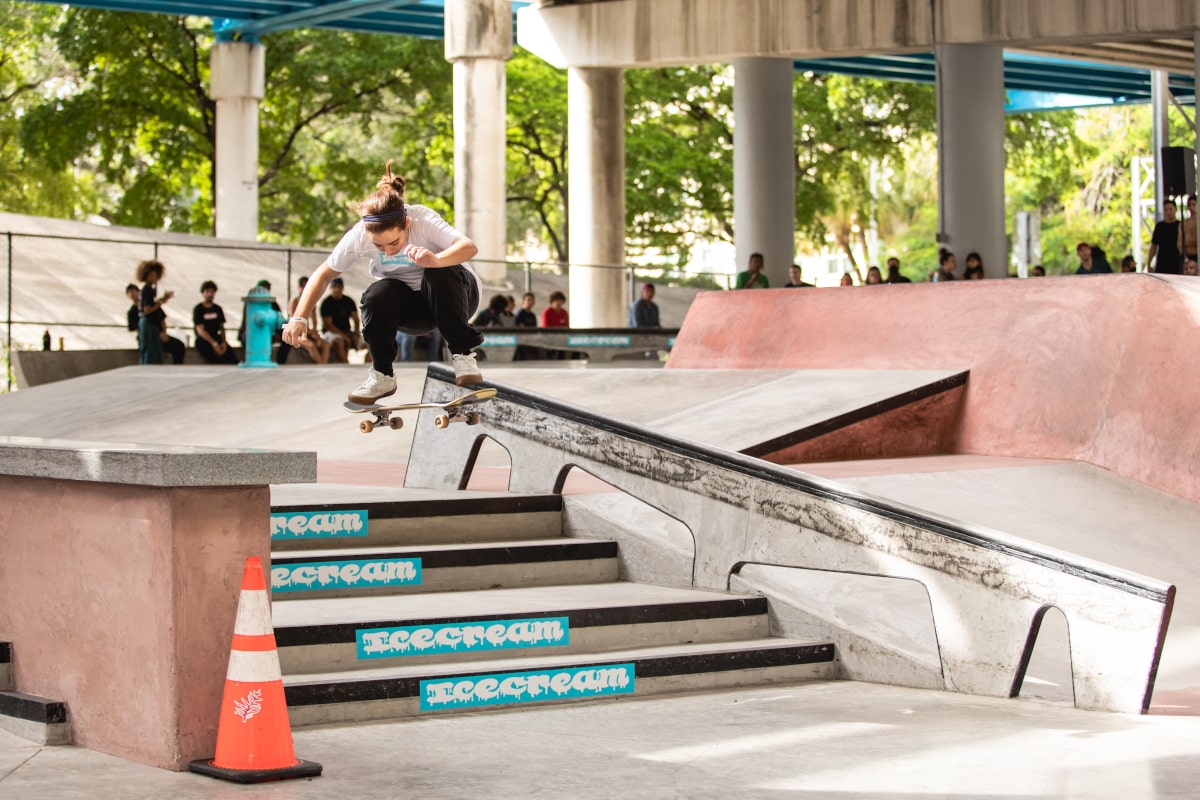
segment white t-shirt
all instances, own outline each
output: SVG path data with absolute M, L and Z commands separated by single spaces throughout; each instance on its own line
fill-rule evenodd
M 387 256 L 378 250 L 367 234 L 364 223 L 360 220 L 342 237 L 325 262 L 334 270 L 340 273 L 349 270 L 361 257 L 369 260 L 369 272 L 374 277 L 399 279 L 413 290 L 420 291 L 425 267 L 416 264 L 406 255 Z M 465 237 L 427 206 L 413 204 L 405 206 L 408 220 L 408 243 L 438 253 L 450 247 L 455 240 Z M 483 295 L 482 282 L 468 261 L 462 264 L 477 284 L 480 299 Z

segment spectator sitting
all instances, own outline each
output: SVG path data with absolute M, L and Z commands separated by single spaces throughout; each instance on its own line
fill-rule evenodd
M 1046 274 L 1044 267 L 1041 265 L 1035 265 L 1030 273 L 1030 277 L 1044 277 Z
M 136 284 L 131 283 L 126 286 L 126 296 L 131 301 L 131 305 L 127 312 L 127 325 L 129 331 L 137 333 L 139 329 L 139 322 L 140 316 L 139 309 L 140 291 Z
M 1120 273 L 1137 273 L 1137 268 L 1136 261 L 1132 255 L 1128 255 L 1122 259 L 1120 267 Z
M 884 282 L 879 268 L 875 266 L 871 266 L 868 270 L 865 285 L 872 285 L 881 284 Z
M 967 255 L 966 262 L 966 267 L 963 278 L 965 280 L 981 280 L 986 278 L 986 276 L 980 255 L 976 252 L 972 252 Z
M 840 280 L 839 286 L 854 286 L 854 280 L 852 276 L 849 272 L 844 272 Z
M 502 315 L 503 327 L 515 327 L 516 301 L 512 295 L 505 296 L 506 304 L 505 309 Z
M 954 273 L 957 267 L 956 256 L 944 247 L 939 250 L 939 268 L 933 274 L 931 280 L 935 282 L 952 281 L 956 279 Z
M 1196 276 L 1200 275 L 1200 268 L 1198 265 L 1196 257 L 1192 256 L 1186 256 L 1184 262 L 1183 271 L 1183 275 L 1190 276 Z
M 538 327 L 538 318 L 533 311 L 536 300 L 534 293 L 527 293 L 523 295 L 521 307 L 516 313 L 515 318 L 515 327 Z
M 475 327 L 508 327 L 504 319 L 507 306 L 507 299 L 502 295 L 497 294 L 491 298 L 487 308 L 482 310 L 470 321 Z
M 308 337 L 298 345 L 303 349 L 314 364 L 324 364 L 328 362 L 331 345 L 324 338 Z M 298 287 L 299 291 L 289 302 L 288 319 L 296 315 L 302 293 L 308 282 L 308 276 L 301 276 L 298 280 Z M 294 347 L 286 342 L 281 342 L 276 353 L 276 362 L 282 365 L 286 363 L 290 354 Z M 317 330 L 315 309 L 307 321 L 309 330 Z
M 749 256 L 748 270 L 738 273 L 735 288 L 739 289 L 746 288 L 769 288 L 769 281 L 762 271 L 764 264 L 764 256 L 760 253 L 754 253 Z
M 889 257 L 886 262 L 888 273 L 885 283 L 891 284 L 900 283 L 911 283 L 910 279 L 900 274 L 900 262 L 898 258 L 894 257 Z
M 656 291 L 653 283 L 645 283 L 642 287 L 640 298 L 631 305 L 629 316 L 629 328 L 660 328 L 659 308 L 653 301 Z
M 332 279 L 329 285 L 330 295 L 320 303 L 320 313 L 323 324 L 323 337 L 330 345 L 330 360 L 344 363 L 348 362 L 348 351 L 357 349 L 359 342 L 359 334 L 361 327 L 357 305 L 351 298 L 344 296 L 344 281 L 341 277 Z
M 1092 246 L 1087 243 L 1082 242 L 1077 245 L 1076 252 L 1081 264 L 1074 274 L 1081 275 L 1111 273 L 1112 271 L 1103 250 Z
M 549 295 L 550 305 L 542 312 L 541 327 L 548 328 L 558 328 L 569 327 L 569 313 L 564 307 L 566 300 L 565 294 L 556 290 Z
M 238 364 L 237 354 L 227 344 L 225 330 L 226 319 L 222 307 L 214 302 L 218 288 L 215 282 L 207 280 L 200 287 L 202 301 L 193 308 L 193 323 L 196 334 L 196 349 L 208 364 Z
M 793 264 L 789 269 L 789 282 L 785 284 L 785 288 L 812 287 L 812 284 L 802 282 L 802 271 L 800 266 Z

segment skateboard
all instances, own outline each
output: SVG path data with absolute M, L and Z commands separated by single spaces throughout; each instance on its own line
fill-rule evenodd
M 450 401 L 439 403 L 414 403 L 391 405 L 370 404 L 363 405 L 347 401 L 343 405 L 349 413 L 371 413 L 375 419 L 363 419 L 358 426 L 362 433 L 370 433 L 377 427 L 386 426 L 396 431 L 403 427 L 403 420 L 399 417 L 392 417 L 393 412 L 421 409 L 437 409 L 441 410 L 434 418 L 435 427 L 443 429 L 455 422 L 464 422 L 469 425 L 477 425 L 482 417 L 478 411 L 465 411 L 470 406 L 479 404 L 496 396 L 497 390 L 493 388 L 485 388 L 461 396 Z

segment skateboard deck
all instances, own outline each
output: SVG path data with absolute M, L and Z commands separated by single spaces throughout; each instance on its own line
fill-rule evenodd
M 373 419 L 362 420 L 359 424 L 359 430 L 364 433 L 369 433 L 377 427 L 386 426 L 396 431 L 403 427 L 403 420 L 399 417 L 391 417 L 394 412 L 423 409 L 437 409 L 441 412 L 434 416 L 434 426 L 442 430 L 455 422 L 464 422 L 469 425 L 479 424 L 482 415 L 477 411 L 467 411 L 469 407 L 486 401 L 496 396 L 497 390 L 493 388 L 486 388 L 471 392 L 449 401 L 438 403 L 413 403 L 389 405 L 373 404 L 363 405 L 347 401 L 343 405 L 348 412 L 357 414 L 368 413 L 373 415 Z

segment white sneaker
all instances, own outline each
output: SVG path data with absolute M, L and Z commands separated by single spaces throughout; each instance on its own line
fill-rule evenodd
M 475 353 L 466 354 L 452 354 L 451 360 L 455 370 L 456 386 L 465 386 L 480 383 L 484 379 L 478 368 Z
M 350 402 L 363 405 L 369 405 L 384 397 L 391 395 L 396 392 L 397 384 L 394 376 L 383 374 L 371 368 L 367 378 L 357 389 L 348 396 Z

